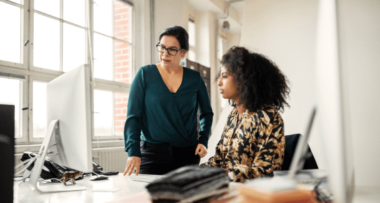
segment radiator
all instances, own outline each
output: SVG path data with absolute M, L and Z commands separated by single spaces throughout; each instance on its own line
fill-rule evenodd
M 115 171 L 124 172 L 126 163 L 128 156 L 126 152 L 124 151 L 124 147 L 114 147 L 112 148 L 103 148 L 93 149 L 93 155 L 94 161 L 100 165 L 103 169 L 105 171 Z M 21 158 L 22 154 L 15 154 L 15 166 L 17 166 L 20 162 L 21 164 Z M 19 169 L 14 172 L 18 172 L 22 167 L 19 168 Z
M 96 162 L 102 167 L 104 171 L 115 171 L 124 172 L 128 156 L 126 152 L 124 151 L 124 147 L 116 147 L 114 148 L 103 148 L 93 149 L 93 156 Z

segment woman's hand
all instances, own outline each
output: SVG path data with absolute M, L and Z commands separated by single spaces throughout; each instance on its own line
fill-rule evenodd
M 195 155 L 198 155 L 202 158 L 206 156 L 207 155 L 207 151 L 206 147 L 202 144 L 198 144 L 195 152 Z
M 124 175 L 124 177 L 127 173 L 128 176 L 131 175 L 135 168 L 136 170 L 136 175 L 140 174 L 139 173 L 141 163 L 141 159 L 140 157 L 132 156 L 133 157 L 128 157 L 125 170 Z

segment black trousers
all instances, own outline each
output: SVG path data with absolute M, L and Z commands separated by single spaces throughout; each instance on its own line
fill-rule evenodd
M 140 174 L 149 174 L 162 175 L 179 168 L 184 166 L 193 165 L 199 165 L 200 161 L 200 157 L 197 155 L 195 155 L 195 152 L 197 145 L 186 147 L 176 147 L 172 146 L 168 143 L 155 144 L 151 144 L 147 142 L 141 141 L 140 144 L 141 157 Z

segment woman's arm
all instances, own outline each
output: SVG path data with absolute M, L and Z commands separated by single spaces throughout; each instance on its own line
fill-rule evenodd
M 219 141 L 216 146 L 215 155 L 209 158 L 209 160 L 205 163 L 200 166 L 202 166 L 221 167 L 225 169 L 228 168 L 228 167 L 225 162 L 226 154 L 229 152 L 227 151 L 223 151 L 224 148 L 224 150 L 228 149 L 226 140 L 228 140 L 228 138 L 226 135 L 226 133 L 231 132 L 231 124 L 232 126 L 231 120 L 234 120 L 231 118 L 234 111 L 233 109 L 228 116 L 226 124 L 225 125 L 221 136 Z
M 127 111 L 127 117 L 124 129 L 125 147 L 125 151 L 128 152 L 128 156 L 130 157 L 132 156 L 141 157 L 140 148 L 140 138 L 142 126 L 142 117 L 144 106 L 145 91 L 144 74 L 144 69 L 140 68 L 135 77 L 131 85 L 129 95 Z
M 200 165 L 202 166 L 219 167 L 221 167 L 222 155 L 221 150 L 223 147 L 223 135 L 221 139 L 218 143 L 216 147 L 215 154 L 214 156 L 210 157 L 208 161 Z
M 210 100 L 208 96 L 207 89 L 203 80 L 199 74 L 199 85 L 197 99 L 198 99 L 199 115 L 199 120 L 200 124 L 199 135 L 200 135 L 199 139 L 199 143 L 203 144 L 207 149 L 208 147 L 208 141 L 209 135 L 211 128 L 213 119 L 213 115 L 214 115 L 211 107 Z

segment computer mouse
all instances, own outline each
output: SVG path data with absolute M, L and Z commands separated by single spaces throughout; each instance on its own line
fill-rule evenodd
M 90 179 L 92 181 L 104 180 L 108 179 L 108 177 L 103 175 L 97 175 L 99 176 L 95 176 Z

